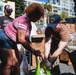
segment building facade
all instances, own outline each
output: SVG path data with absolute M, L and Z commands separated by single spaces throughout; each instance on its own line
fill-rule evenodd
M 74 9 L 75 5 L 74 0 L 50 0 L 50 3 L 53 7 L 52 12 L 55 12 L 59 14 L 63 11 L 67 12 L 69 17 L 75 17 L 75 14 Z
M 34 2 L 41 3 L 41 4 L 46 2 L 51 4 L 53 8 L 52 9 L 52 14 L 53 12 L 59 14 L 63 11 L 65 11 L 68 15 L 70 17 L 75 17 L 75 14 L 74 9 L 75 5 L 74 0 L 25 0 L 27 1 L 27 5 L 31 3 L 32 2 Z

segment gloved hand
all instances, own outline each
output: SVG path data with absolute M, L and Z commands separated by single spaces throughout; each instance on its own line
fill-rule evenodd
M 48 69 L 50 69 L 52 65 L 52 64 L 48 59 L 44 58 L 43 61 L 43 63 L 44 61 Z
M 41 52 L 38 50 L 34 50 L 33 54 L 36 56 L 41 56 Z
M 48 58 L 49 62 L 54 63 L 56 59 L 57 58 L 49 58 L 49 60 Z

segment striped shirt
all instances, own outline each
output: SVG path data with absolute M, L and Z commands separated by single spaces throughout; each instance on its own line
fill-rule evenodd
M 4 26 L 4 30 L 6 34 L 9 38 L 15 42 L 16 42 L 16 37 L 17 31 L 18 29 L 22 29 L 26 31 L 27 36 L 30 36 L 30 29 L 29 28 L 27 16 L 23 15 L 24 16 L 21 16 L 17 18 L 12 22 L 5 27 Z

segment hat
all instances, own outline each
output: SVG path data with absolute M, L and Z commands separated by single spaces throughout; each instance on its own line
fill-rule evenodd
M 4 9 L 8 12 L 12 12 L 13 10 L 10 5 L 5 5 Z
M 61 20 L 60 16 L 56 14 L 53 14 L 53 15 L 49 17 L 49 22 L 48 27 L 50 27 L 55 28 Z

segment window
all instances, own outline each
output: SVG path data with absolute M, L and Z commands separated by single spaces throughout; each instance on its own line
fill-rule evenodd
M 3 15 L 3 4 L 0 4 L 0 15 Z
M 2 0 L 0 0 L 0 1 L 4 1 Z

